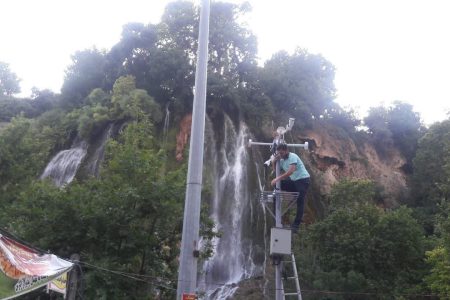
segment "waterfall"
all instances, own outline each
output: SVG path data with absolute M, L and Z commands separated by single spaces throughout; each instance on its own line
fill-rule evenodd
M 112 133 L 114 125 L 113 123 L 110 123 L 104 131 L 99 141 L 94 153 L 93 153 L 89 159 L 86 167 L 87 169 L 88 174 L 98 177 L 99 175 L 100 170 L 100 166 L 103 160 L 106 144 Z
M 60 187 L 65 185 L 69 183 L 73 180 L 80 165 L 87 152 L 88 144 L 83 141 L 74 144 L 74 146 L 70 149 L 61 151 L 55 155 L 55 157 L 49 162 L 40 178 L 42 179 L 50 177 L 56 186 Z
M 262 211 L 259 207 L 258 194 L 261 187 L 261 179 L 259 178 L 257 164 L 261 163 L 251 156 L 247 147 L 247 142 L 250 136 L 247 126 L 241 122 L 237 130 L 231 119 L 225 115 L 224 120 L 222 141 L 218 143 L 209 120 L 207 118 L 205 136 L 205 157 L 207 168 L 204 178 L 204 184 L 213 188 L 210 206 L 210 216 L 215 222 L 218 230 L 223 235 L 213 241 L 214 251 L 213 257 L 206 261 L 203 267 L 203 273 L 199 281 L 199 287 L 205 290 L 207 299 L 226 299 L 232 296 L 238 287 L 236 283 L 240 281 L 263 273 L 265 257 L 264 244 L 264 234 L 263 227 L 259 228 L 263 221 Z
M 169 108 L 170 102 L 166 104 L 166 113 L 164 121 L 163 134 L 163 147 L 165 147 L 167 143 L 168 134 L 170 119 L 170 112 Z

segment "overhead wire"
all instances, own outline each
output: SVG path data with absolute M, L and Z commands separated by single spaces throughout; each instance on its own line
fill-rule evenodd
M 164 284 L 146 280 L 143 278 L 139 278 L 143 275 L 142 274 L 128 273 L 120 271 L 113 270 L 98 266 L 88 263 L 80 261 L 75 261 L 78 263 L 87 266 L 85 267 L 96 269 L 100 271 L 109 273 L 121 276 L 138 281 L 147 283 L 158 287 L 167 289 L 172 290 L 177 290 L 174 288 Z M 150 276 L 146 276 L 145 278 L 153 278 Z
M 161 276 L 154 276 L 142 274 L 132 273 L 108 269 L 109 268 L 101 267 L 84 261 L 65 259 L 72 262 L 78 267 L 82 279 L 81 280 L 80 288 L 77 292 L 78 296 L 82 299 L 83 290 L 84 290 L 82 265 L 88 268 L 105 272 L 137 281 L 142 282 L 161 288 L 176 291 L 176 289 L 166 284 L 154 281 L 166 281 L 170 283 L 181 281 L 185 282 L 189 280 L 182 280 L 166 278 Z M 377 296 L 390 295 L 390 293 L 360 292 L 339 291 L 321 290 L 302 289 L 302 293 L 313 293 L 343 295 L 356 295 Z M 0 232 L 8 237 L 13 238 L 31 248 L 43 253 L 47 253 L 49 252 L 38 248 L 22 240 L 13 234 L 0 227 Z M 429 294 L 419 294 L 399 293 L 398 296 L 415 297 L 437 297 L 437 295 Z M 229 282 L 221 282 L 205 281 L 205 284 L 219 286 L 234 284 Z M 265 290 L 272 291 L 282 290 L 284 289 L 268 288 Z M 152 279 L 153 281 L 145 280 L 147 279 Z
M 180 281 L 187 282 L 190 280 L 184 280 L 170 279 L 162 277 L 157 277 L 148 275 L 138 274 L 112 270 L 87 263 L 79 261 L 79 263 L 85 265 L 89 267 L 98 269 L 103 271 L 137 280 L 149 283 L 157 286 L 166 288 L 172 290 L 177 290 L 162 284 L 157 284 L 143 280 L 141 278 L 151 278 L 161 280 L 161 279 L 166 280 L 171 282 Z M 340 291 L 320 290 L 306 289 L 302 289 L 302 293 L 317 293 L 326 294 L 357 295 L 380 296 L 386 295 L 390 295 L 390 293 L 372 292 L 360 292 Z M 436 295 L 430 294 L 399 293 L 398 295 L 402 296 L 419 297 L 436 297 Z M 234 283 L 226 282 L 217 282 L 205 281 L 206 284 L 221 286 L 228 285 Z M 265 290 L 272 291 L 282 290 L 284 289 L 268 288 Z

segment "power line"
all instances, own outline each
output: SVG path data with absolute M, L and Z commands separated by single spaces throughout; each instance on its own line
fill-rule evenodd
M 97 269 L 97 270 L 121 276 L 138 281 L 143 282 L 162 288 L 176 291 L 176 289 L 166 285 L 159 283 L 157 283 L 140 278 L 135 276 L 140 274 L 127 273 L 119 271 L 112 270 L 97 266 L 87 263 L 79 261 L 76 261 L 77 263 L 85 265 L 85 266 L 90 268 Z
M 339 295 L 337 294 L 346 295 L 365 295 L 374 296 L 391 295 L 391 293 L 384 293 L 364 292 L 353 292 L 339 291 L 319 290 L 307 290 L 303 289 L 302 292 L 311 293 L 330 294 L 334 294 Z M 418 297 L 437 297 L 437 295 L 429 294 L 416 294 L 398 293 L 400 294 L 395 293 L 395 295 L 403 296 Z

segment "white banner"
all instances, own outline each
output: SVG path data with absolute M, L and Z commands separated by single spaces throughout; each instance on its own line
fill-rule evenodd
M 25 294 L 38 288 L 46 285 L 50 282 L 68 271 L 72 268 L 73 264 L 54 255 L 41 253 L 12 239 L 0 234 L 0 268 L 2 272 L 0 272 L 0 299 L 10 299 Z

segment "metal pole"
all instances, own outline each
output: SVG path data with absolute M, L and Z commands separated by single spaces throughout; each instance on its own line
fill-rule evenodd
M 197 277 L 197 264 L 199 233 L 200 213 L 203 161 L 206 96 L 207 72 L 209 26 L 210 0 L 203 0 L 202 3 L 200 17 L 197 65 L 195 79 L 195 92 L 194 97 L 190 147 L 184 216 L 181 247 L 179 272 L 178 276 L 177 299 L 181 300 L 183 293 L 195 293 Z
M 277 265 L 276 266 L 275 283 L 276 287 L 276 300 L 282 300 L 283 298 L 282 278 L 281 275 L 282 271 L 282 267 L 281 258 Z M 275 213 L 275 224 L 277 228 L 281 228 L 282 227 L 281 220 L 281 200 L 277 194 L 276 198 Z M 276 162 L 276 177 L 280 176 L 280 163 L 278 159 Z M 277 180 L 276 185 L 276 193 L 281 190 L 281 182 Z

